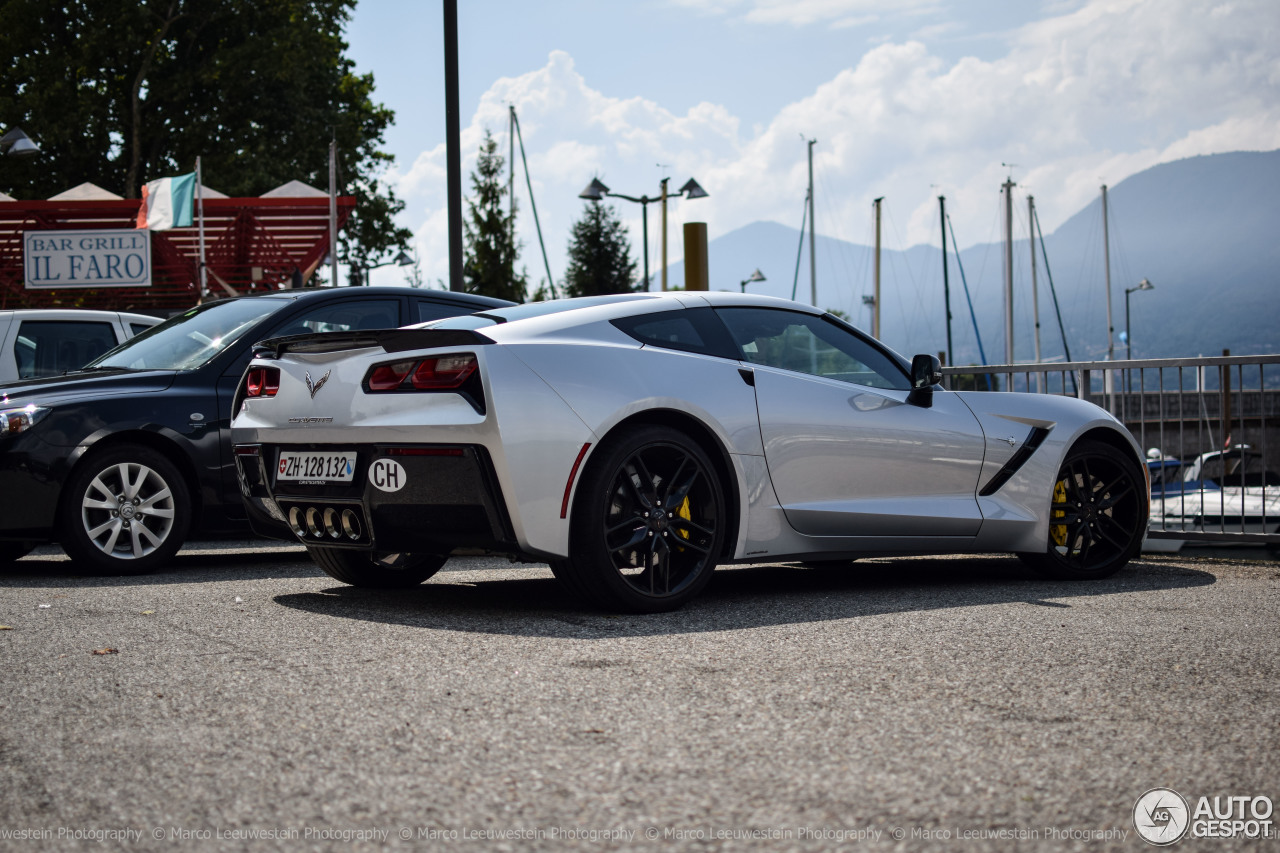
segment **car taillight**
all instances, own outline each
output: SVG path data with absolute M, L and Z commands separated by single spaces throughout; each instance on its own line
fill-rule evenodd
M 371 391 L 389 391 L 397 389 L 404 379 L 413 369 L 416 364 L 413 360 L 389 364 L 379 365 L 374 368 L 370 375 L 368 384 Z
M 253 398 L 264 397 L 274 397 L 279 390 L 280 376 L 280 369 L 273 367 L 255 367 L 247 371 L 245 393 L 247 397 Z
M 369 373 L 366 383 L 369 392 L 410 391 L 445 391 L 462 389 L 476 372 L 478 365 L 475 355 L 471 353 L 446 355 L 377 365 Z
M 411 378 L 411 383 L 414 388 L 420 390 L 447 390 L 459 388 L 477 368 L 477 362 L 474 355 L 468 353 L 425 359 L 418 364 Z

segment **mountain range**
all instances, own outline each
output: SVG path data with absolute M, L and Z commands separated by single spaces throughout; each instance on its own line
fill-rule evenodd
M 1112 318 L 1116 358 L 1125 358 L 1125 292 L 1146 278 L 1154 288 L 1130 293 L 1133 358 L 1151 358 L 1258 354 L 1280 353 L 1280 151 L 1208 155 L 1162 164 L 1137 173 L 1108 189 Z M 1107 354 L 1107 314 L 1101 195 L 1049 234 L 1035 256 L 1042 359 L 1063 360 L 1067 348 L 1073 360 L 1103 359 Z M 957 237 L 981 232 L 994 238 L 947 257 L 954 364 L 981 363 L 975 320 L 987 364 L 1005 361 L 1003 199 L 993 190 L 993 209 L 967 221 L 948 209 Z M 881 249 L 881 339 L 904 354 L 947 350 L 942 255 L 938 246 L 917 246 L 902 250 Z M 747 284 L 749 292 L 791 298 L 810 301 L 809 244 L 797 229 L 773 222 L 756 222 L 712 240 L 708 247 L 711 290 L 735 290 L 758 267 L 768 278 Z M 858 327 L 871 330 L 871 314 L 863 299 L 874 293 L 872 247 L 818 235 L 815 242 L 818 306 L 841 311 Z M 1034 327 L 1026 199 L 1015 190 L 1014 291 L 1014 361 L 1034 360 Z M 1051 276 L 1067 344 L 1056 319 L 1049 282 Z M 683 283 L 683 267 L 676 263 L 668 273 L 671 283 Z M 965 295 L 966 281 L 972 304 L 972 319 Z

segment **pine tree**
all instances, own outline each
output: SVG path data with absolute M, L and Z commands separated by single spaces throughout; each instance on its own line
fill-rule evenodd
M 516 273 L 515 268 L 520 248 L 514 237 L 514 218 L 506 211 L 504 202 L 507 190 L 502 178 L 504 159 L 497 152 L 497 143 L 487 129 L 475 170 L 471 177 L 475 199 L 468 199 L 469 219 L 464 222 L 467 243 L 463 271 L 466 291 L 521 302 L 525 300 L 527 282 L 525 272 Z
M 567 296 L 585 296 L 632 292 L 638 289 L 635 279 L 636 262 L 630 258 L 630 248 L 627 232 L 614 208 L 596 201 L 587 202 L 582 218 L 573 225 L 568 252 L 569 258 L 564 287 Z

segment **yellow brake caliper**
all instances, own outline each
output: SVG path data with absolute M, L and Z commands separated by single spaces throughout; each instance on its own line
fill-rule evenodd
M 692 520 L 689 498 L 686 496 L 677 512 L 678 516 L 688 521 Z M 687 540 L 689 539 L 689 534 L 687 530 L 681 529 L 676 531 L 677 535 Z
M 1059 480 L 1055 485 L 1053 493 L 1053 508 L 1050 521 L 1065 518 L 1066 514 L 1065 506 L 1066 502 L 1066 480 Z M 1067 539 L 1067 528 L 1065 524 L 1051 524 L 1050 531 L 1050 538 L 1057 546 L 1065 546 Z

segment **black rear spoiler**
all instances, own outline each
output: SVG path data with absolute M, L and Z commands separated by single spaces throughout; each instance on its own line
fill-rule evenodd
M 328 353 L 379 347 L 388 353 L 442 347 L 486 345 L 493 344 L 492 340 L 472 330 L 400 329 L 382 329 L 348 332 L 324 332 L 285 336 L 263 340 L 253 345 L 253 358 L 278 358 L 285 353 Z

